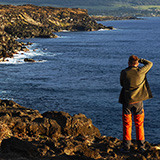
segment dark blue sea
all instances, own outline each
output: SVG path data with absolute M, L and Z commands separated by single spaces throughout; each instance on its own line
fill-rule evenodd
M 160 143 L 160 26 L 160 18 L 154 17 L 156 18 L 145 18 L 142 20 L 132 20 L 110 21 L 97 22 L 108 26 L 112 26 L 116 28 L 115 30 L 104 30 L 89 32 L 66 32 L 56 33 L 59 37 L 55 39 L 44 39 L 42 38 L 26 39 L 22 41 L 27 42 L 31 42 L 34 44 L 29 47 L 30 51 L 26 53 L 20 53 L 5 63 L 0 63 L 0 99 L 6 99 L 13 100 L 23 106 L 39 110 L 41 113 L 52 110 L 69 112 L 72 115 L 82 113 L 91 118 L 93 123 L 100 131 L 102 135 L 117 137 L 117 138 L 122 139 L 122 127 L 121 106 L 118 102 L 119 95 L 121 88 L 119 81 L 120 71 L 128 66 L 128 57 L 133 54 L 137 55 L 138 57 L 147 59 L 153 62 L 154 65 L 147 75 L 154 98 L 144 102 L 145 116 L 145 130 L 146 140 L 152 143 Z M 24 63 L 23 60 L 25 57 L 32 58 L 39 62 L 34 63 Z M 133 126 L 133 139 L 135 139 L 135 134 L 134 123 Z

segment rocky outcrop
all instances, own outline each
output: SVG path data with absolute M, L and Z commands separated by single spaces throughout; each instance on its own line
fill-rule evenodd
M 122 16 L 118 17 L 119 16 L 115 17 L 117 16 L 91 16 L 92 19 L 98 21 L 105 21 L 118 20 L 138 20 L 143 18 L 138 18 L 134 16 L 124 16 L 126 17 Z
M 97 128 L 93 126 L 91 119 L 88 119 L 85 115 L 81 114 L 76 115 L 72 116 L 67 113 L 63 112 L 60 112 L 52 111 L 41 114 L 36 110 L 29 109 L 21 106 L 12 101 L 2 100 L 1 99 L 0 106 L 0 121 L 6 124 L 12 131 L 13 135 L 19 135 L 19 134 L 27 136 L 37 136 L 41 135 L 44 136 L 53 137 L 70 136 L 76 136 L 83 135 L 81 136 L 90 135 L 99 137 L 100 136 L 100 132 Z
M 1 8 L 7 12 L 2 16 L 7 17 L 7 20 L 5 19 L 8 23 L 5 22 L 5 30 L 13 35 L 20 37 L 28 37 L 43 36 L 50 35 L 54 37 L 52 33 L 53 32 L 58 32 L 63 30 L 76 31 L 81 31 L 79 30 L 88 31 L 97 30 L 101 28 L 108 28 L 98 23 L 97 23 L 93 20 L 91 18 L 88 14 L 87 10 L 76 8 L 78 9 L 65 8 L 45 7 L 41 7 L 30 5 L 26 5 L 22 6 L 4 6 Z
M 131 153 L 127 154 L 123 154 L 120 150 L 122 141 L 116 138 L 112 137 L 101 136 L 99 130 L 92 123 L 91 119 L 89 119 L 83 114 L 79 114 L 72 116 L 66 112 L 50 111 L 46 112 L 42 114 L 35 110 L 23 107 L 16 103 L 12 101 L 4 100 L 0 100 L 0 141 L 1 143 L 0 158 L 4 160 L 23 160 L 21 159 L 30 160 L 92 160 L 96 159 L 100 160 L 111 159 L 139 159 L 148 160 L 150 159 L 155 160 L 160 158 L 158 145 L 156 146 L 146 142 L 147 151 L 142 154 L 137 151 L 137 144 L 132 140 Z
M 25 49 L 26 50 L 27 48 L 25 46 L 26 44 L 18 42 L 19 41 L 15 41 L 15 39 L 10 35 L 4 31 L 5 30 L 0 29 L 0 58 L 5 57 L 13 57 L 13 54 L 16 54 L 17 52 Z
M 88 15 L 87 10 L 83 9 L 58 8 L 52 7 L 40 7 L 32 5 L 17 6 L 9 5 L 0 5 L 0 57 L 12 57 L 14 53 L 22 49 L 20 48 L 21 44 L 14 40 L 18 38 L 24 39 L 22 38 L 31 38 L 35 37 L 46 38 L 54 38 L 58 37 L 52 32 L 58 32 L 63 30 L 74 31 L 91 31 L 101 29 L 111 29 L 106 27 L 101 24 L 99 24 Z

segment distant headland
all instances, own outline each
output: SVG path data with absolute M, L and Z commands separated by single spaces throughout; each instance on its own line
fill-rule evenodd
M 0 57 L 2 61 L 4 57 L 11 57 L 19 51 L 24 50 L 26 50 L 25 46 L 26 45 L 16 41 L 16 39 L 21 38 L 19 39 L 28 38 L 38 37 L 45 38 L 54 38 L 58 37 L 53 33 L 58 32 L 65 30 L 70 31 L 93 31 L 101 29 L 112 29 L 111 27 L 107 27 L 103 25 L 98 23 L 88 15 L 88 11 L 86 9 L 72 8 L 74 9 L 68 8 L 43 7 L 31 5 L 16 6 L 10 5 L 0 5 Z
M 100 16 L 91 16 L 92 18 L 93 19 L 97 21 L 105 21 L 118 20 L 138 20 L 143 18 L 139 18 L 134 16 L 104 16 L 98 15 Z

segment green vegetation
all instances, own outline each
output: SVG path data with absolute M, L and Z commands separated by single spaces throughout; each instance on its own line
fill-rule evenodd
M 60 7 L 75 8 L 79 8 L 88 9 L 88 13 L 91 15 L 103 15 L 122 16 L 159 16 L 160 14 L 160 1 L 158 0 L 111 0 L 86 0 L 60 0 L 62 1 L 56 0 L 35 0 L 37 1 L 29 0 L 1 0 L 0 4 L 10 4 L 17 5 L 30 4 L 42 6 L 49 6 Z
M 134 7 L 136 9 L 146 10 L 151 9 L 160 9 L 160 5 L 143 5 Z

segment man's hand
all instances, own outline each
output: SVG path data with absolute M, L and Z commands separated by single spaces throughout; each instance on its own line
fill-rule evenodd
M 141 58 L 139 58 L 138 62 L 141 63 L 143 63 L 143 59 Z

